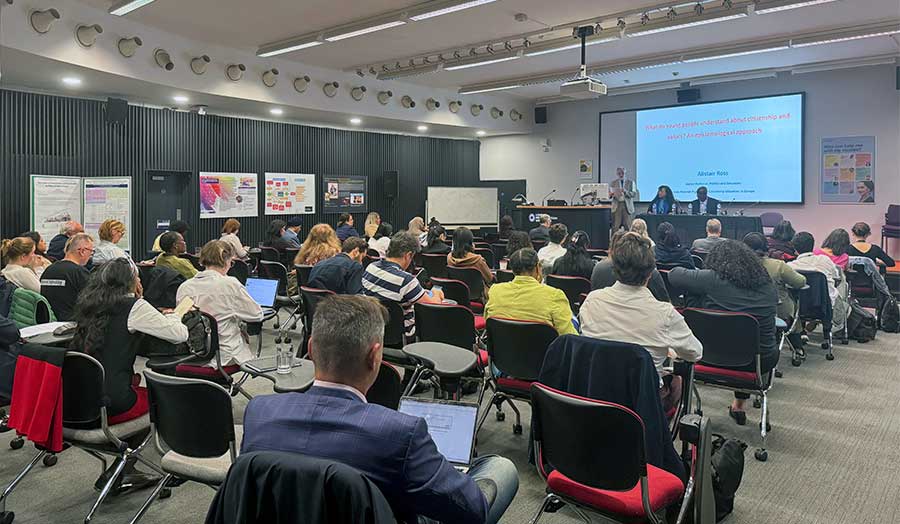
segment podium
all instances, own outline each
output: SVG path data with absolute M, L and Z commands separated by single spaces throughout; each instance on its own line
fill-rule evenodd
M 610 205 L 581 206 L 532 206 L 524 205 L 516 207 L 512 216 L 516 228 L 527 232 L 538 225 L 537 217 L 541 214 L 551 215 L 553 222 L 560 222 L 566 225 L 570 234 L 578 230 L 586 231 L 590 237 L 592 248 L 603 249 L 608 249 L 611 220 L 611 210 Z

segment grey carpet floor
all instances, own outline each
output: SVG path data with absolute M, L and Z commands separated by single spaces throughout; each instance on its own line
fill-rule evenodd
M 726 411 L 731 395 L 723 390 L 701 387 L 704 411 L 711 419 L 715 431 L 748 442 L 743 482 L 736 500 L 735 511 L 725 522 L 732 524 L 790 523 L 795 524 L 877 524 L 900 522 L 900 360 L 900 335 L 880 333 L 874 342 L 835 347 L 836 360 L 828 362 L 816 345 L 809 346 L 809 359 L 799 368 L 791 367 L 786 357 L 781 358 L 784 377 L 777 381 L 770 395 L 772 430 L 768 440 L 769 460 L 765 464 L 754 460 L 752 451 L 758 444 L 759 410 L 750 409 L 748 425 L 740 427 L 731 422 Z M 17 524 L 80 523 L 96 496 L 91 484 L 100 472 L 99 462 L 74 448 L 61 454 L 56 467 L 37 466 L 11 496 L 6 509 L 15 511 Z M 507 421 L 498 422 L 490 415 L 479 437 L 479 454 L 495 453 L 511 458 L 519 467 L 520 489 L 502 523 L 514 524 L 528 522 L 544 497 L 544 486 L 534 469 L 527 464 L 527 437 L 512 435 L 512 415 L 507 408 Z M 171 498 L 156 502 L 142 522 L 182 524 L 202 522 L 214 491 L 201 485 L 189 483 L 174 490 Z M 145 499 L 146 491 L 107 500 L 93 522 L 100 524 L 128 522 Z M 34 449 L 10 450 L 11 433 L 0 435 L 0 485 L 5 486 L 31 458 Z M 545 524 L 582 522 L 566 508 L 557 513 L 543 517 Z M 247 382 L 251 394 L 271 394 L 270 382 L 259 379 Z M 235 400 L 235 418 L 240 421 L 247 401 L 240 397 Z M 527 436 L 530 411 L 527 405 L 520 404 Z

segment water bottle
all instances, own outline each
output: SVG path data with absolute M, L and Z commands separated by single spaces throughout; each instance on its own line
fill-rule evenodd
M 281 374 L 290 374 L 291 371 L 292 357 L 291 351 L 286 346 L 282 346 L 280 337 L 276 337 L 275 342 L 276 346 L 275 350 L 276 354 L 276 373 Z

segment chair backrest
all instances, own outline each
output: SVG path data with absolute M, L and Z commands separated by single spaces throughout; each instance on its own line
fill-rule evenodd
M 658 271 L 669 271 L 677 267 L 685 267 L 681 264 L 675 263 L 661 263 L 657 262 L 656 266 Z
M 287 269 L 281 262 L 265 260 L 264 259 L 260 261 L 258 271 L 261 278 L 271 279 L 279 281 L 277 292 L 277 294 L 283 296 L 287 295 L 288 281 Z
M 431 281 L 433 285 L 441 286 L 445 299 L 453 300 L 458 304 L 470 309 L 470 290 L 466 283 L 455 279 L 432 277 Z
M 586 251 L 593 257 L 607 257 L 608 255 L 608 250 L 604 249 L 596 248 L 587 248 Z
M 488 247 L 475 247 L 474 252 L 476 254 L 482 256 L 489 268 L 496 268 L 496 261 L 493 250 Z
M 531 388 L 533 416 L 532 429 L 541 472 L 546 473 L 545 464 L 578 483 L 597 489 L 624 491 L 635 487 L 641 476 L 646 475 L 646 464 L 644 426 L 639 416 L 630 409 L 617 404 L 577 396 L 559 391 L 536 382 Z
M 699 269 L 703 269 L 704 267 L 704 259 L 700 256 L 696 254 L 692 253 L 691 256 L 695 266 L 695 268 Z
M 782 214 L 777 212 L 765 212 L 760 215 L 760 219 L 763 227 L 771 227 L 773 228 L 781 222 L 784 218 Z
M 382 361 L 379 372 L 374 383 L 366 393 L 366 397 L 369 403 L 381 405 L 390 409 L 397 410 L 403 393 L 402 380 L 399 371 L 389 363 Z
M 419 255 L 421 260 L 416 264 L 425 269 L 430 277 L 447 278 L 447 256 L 440 254 L 429 254 L 423 253 Z
M 260 261 L 281 262 L 281 254 L 277 248 L 266 246 L 262 246 L 258 249 L 260 249 Z
M 300 289 L 301 296 L 304 307 L 305 325 L 307 332 L 311 330 L 314 317 L 318 303 L 324 298 L 331 295 L 335 295 L 335 293 L 329 290 L 314 288 L 306 286 L 301 286 Z
M 85 426 L 95 424 L 99 425 L 101 414 L 101 408 L 107 404 L 104 385 L 105 373 L 103 366 L 98 360 L 87 354 L 75 351 L 67 351 L 62 369 L 63 397 L 63 425 Z
M 376 250 L 372 248 L 367 248 L 366 254 L 367 256 L 377 260 L 381 258 L 381 257 L 380 253 Z
M 801 319 L 810 320 L 820 320 L 830 323 L 832 320 L 832 306 L 829 295 L 827 278 L 824 274 L 817 271 L 798 270 L 798 272 L 806 278 L 806 287 L 802 288 L 798 293 L 798 298 L 800 305 L 799 315 Z
M 286 248 L 282 254 L 281 261 L 286 267 L 291 266 L 300 250 L 300 248 Z
M 890 204 L 885 215 L 885 224 L 891 226 L 900 226 L 900 204 Z
M 510 282 L 514 280 L 515 276 L 514 272 L 510 270 L 498 269 L 496 273 L 496 279 L 498 283 Z
M 416 334 L 420 341 L 441 342 L 469 350 L 473 349 L 476 337 L 474 325 L 474 315 L 468 308 L 459 305 L 415 303 Z
M 246 285 L 247 279 L 249 277 L 250 271 L 248 263 L 243 260 L 237 259 L 232 260 L 232 265 L 228 273 L 229 276 L 233 276 L 242 284 Z
M 448 266 L 447 271 L 449 278 L 464 282 L 468 286 L 469 292 L 469 301 L 474 301 L 481 302 L 484 298 L 484 280 L 480 271 L 473 267 L 456 267 Z
M 398 302 L 392 301 L 381 300 L 381 304 L 388 309 L 389 317 L 389 321 L 385 328 L 383 343 L 384 347 L 396 349 L 402 349 L 405 344 L 405 336 L 404 315 L 403 310 Z
M 547 241 L 543 240 L 536 240 L 532 239 L 531 242 L 533 247 L 535 251 L 539 251 L 539 250 L 547 245 Z
M 529 381 L 537 380 L 540 373 L 548 346 L 557 338 L 558 333 L 551 325 L 540 322 L 526 321 L 491 317 L 486 321 L 487 337 L 487 348 L 491 361 L 500 371 L 517 379 Z
M 865 268 L 862 264 L 852 264 L 845 273 L 847 276 L 851 294 L 856 298 L 875 298 L 878 296 L 873 278 L 866 273 Z
M 294 267 L 297 279 L 297 286 L 303 286 L 307 285 L 309 281 L 309 277 L 313 266 L 305 264 L 296 264 L 292 267 Z
M 205 458 L 219 457 L 230 451 L 235 440 L 234 425 L 231 397 L 227 390 L 221 386 L 205 380 L 169 376 L 145 369 L 144 374 L 146 379 L 149 397 L 149 416 L 159 438 L 171 449 L 177 453 L 190 457 Z
M 504 242 L 491 243 L 491 248 L 494 253 L 495 260 L 499 261 L 507 256 L 507 244 L 508 243 Z
M 192 265 L 197 271 L 201 271 L 205 270 L 204 266 L 201 266 L 199 256 L 191 253 L 183 253 L 178 255 L 179 258 L 189 261 Z
M 757 355 L 760 353 L 758 321 L 751 314 L 691 308 L 683 310 L 684 319 L 703 347 L 702 362 L 715 367 L 728 368 L 738 368 L 755 365 Z
M 565 294 L 569 301 L 572 311 L 576 311 L 577 306 L 581 303 L 580 296 L 591 292 L 591 281 L 585 278 L 576 276 L 546 275 L 546 284 L 552 287 L 562 290 Z

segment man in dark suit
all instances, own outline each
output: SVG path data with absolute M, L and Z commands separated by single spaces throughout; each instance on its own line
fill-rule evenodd
M 691 213 L 694 215 L 717 215 L 719 211 L 720 202 L 716 199 L 708 197 L 708 189 L 704 186 L 700 186 L 697 190 L 697 198 L 691 202 Z
M 479 457 L 465 475 L 454 469 L 440 453 L 429 434 L 425 420 L 367 402 L 364 393 L 374 384 L 381 363 L 384 326 L 388 319 L 386 310 L 370 297 L 343 295 L 324 298 L 318 305 L 312 328 L 309 353 L 316 366 L 316 380 L 309 392 L 256 396 L 245 410 L 242 453 L 269 450 L 293 452 L 342 462 L 361 471 L 376 484 L 391 504 L 396 514 L 408 522 L 427 522 L 429 518 L 443 522 L 497 523 L 518 490 L 517 470 L 510 460 L 496 456 Z
M 546 214 L 538 214 L 539 225 L 529 231 L 529 236 L 532 241 L 538 241 L 549 242 L 550 238 L 549 233 L 549 229 L 552 223 L 552 220 L 550 216 Z

